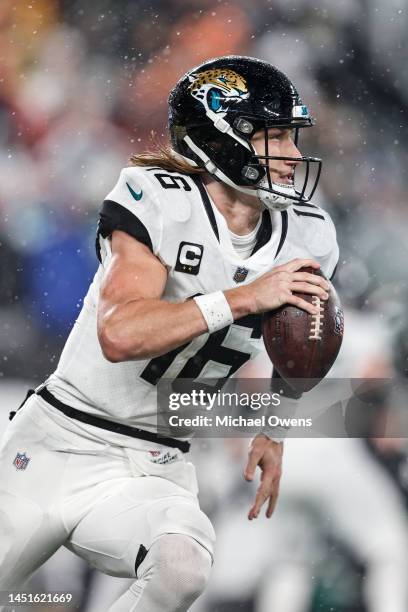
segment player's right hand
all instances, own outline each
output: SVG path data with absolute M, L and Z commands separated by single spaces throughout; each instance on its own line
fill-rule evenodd
M 318 313 L 319 307 L 313 305 L 296 294 L 301 293 L 307 293 L 315 295 L 324 300 L 329 298 L 330 283 L 321 276 L 299 271 L 302 267 L 320 268 L 320 264 L 313 260 L 297 258 L 287 263 L 276 267 L 241 289 L 249 292 L 248 296 L 252 304 L 252 310 L 255 314 L 276 309 L 285 304 L 291 304 L 312 314 Z

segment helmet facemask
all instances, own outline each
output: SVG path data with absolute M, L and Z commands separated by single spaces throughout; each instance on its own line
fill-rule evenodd
M 319 158 L 304 156 L 299 157 L 277 156 L 269 155 L 269 146 L 268 127 L 264 127 L 264 137 L 265 155 L 258 155 L 255 151 L 250 162 L 243 170 L 244 177 L 255 179 L 261 176 L 261 178 L 256 184 L 255 194 L 267 208 L 274 210 L 283 210 L 296 203 L 300 204 L 308 202 L 313 196 L 320 178 L 322 162 Z M 271 176 L 270 161 L 278 161 L 293 162 L 294 167 L 293 178 L 293 184 L 280 183 L 273 181 Z M 300 188 L 296 188 L 296 173 L 299 177 L 299 170 L 302 171 L 302 164 L 304 170 L 302 179 L 300 181 Z M 299 128 L 295 128 L 295 143 L 297 146 L 298 138 Z M 315 167 L 311 171 L 311 166 Z

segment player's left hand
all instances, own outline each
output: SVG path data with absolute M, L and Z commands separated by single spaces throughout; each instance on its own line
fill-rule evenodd
M 267 518 L 271 517 L 275 507 L 277 500 L 282 469 L 282 465 L 283 443 L 275 442 L 271 440 L 263 434 L 259 434 L 250 442 L 248 461 L 244 471 L 244 476 L 247 481 L 252 481 L 254 477 L 257 465 L 262 470 L 261 481 L 256 494 L 255 501 L 248 514 L 248 519 L 251 520 L 258 517 L 263 504 L 268 501 L 266 513 Z

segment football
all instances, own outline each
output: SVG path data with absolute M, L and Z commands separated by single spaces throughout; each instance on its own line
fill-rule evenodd
M 335 361 L 341 346 L 344 330 L 344 316 L 339 298 L 333 286 L 331 286 L 329 299 L 325 302 L 317 296 L 303 293 L 299 294 L 303 299 L 320 307 L 320 313 L 312 315 L 301 309 L 288 304 L 270 312 L 264 313 L 262 321 L 262 330 L 265 347 L 274 366 L 282 377 L 297 391 L 303 392 L 311 389 L 323 379 L 329 371 Z M 306 266 L 301 271 L 324 276 L 321 271 Z

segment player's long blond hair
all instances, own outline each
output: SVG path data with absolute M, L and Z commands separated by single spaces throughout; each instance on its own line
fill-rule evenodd
M 194 167 L 181 157 L 176 157 L 169 144 L 154 143 L 154 144 L 151 150 L 140 154 L 135 154 L 130 157 L 130 164 L 134 166 L 147 167 L 159 167 L 165 170 L 179 172 L 189 174 L 194 174 L 203 173 L 204 169 L 198 167 Z

